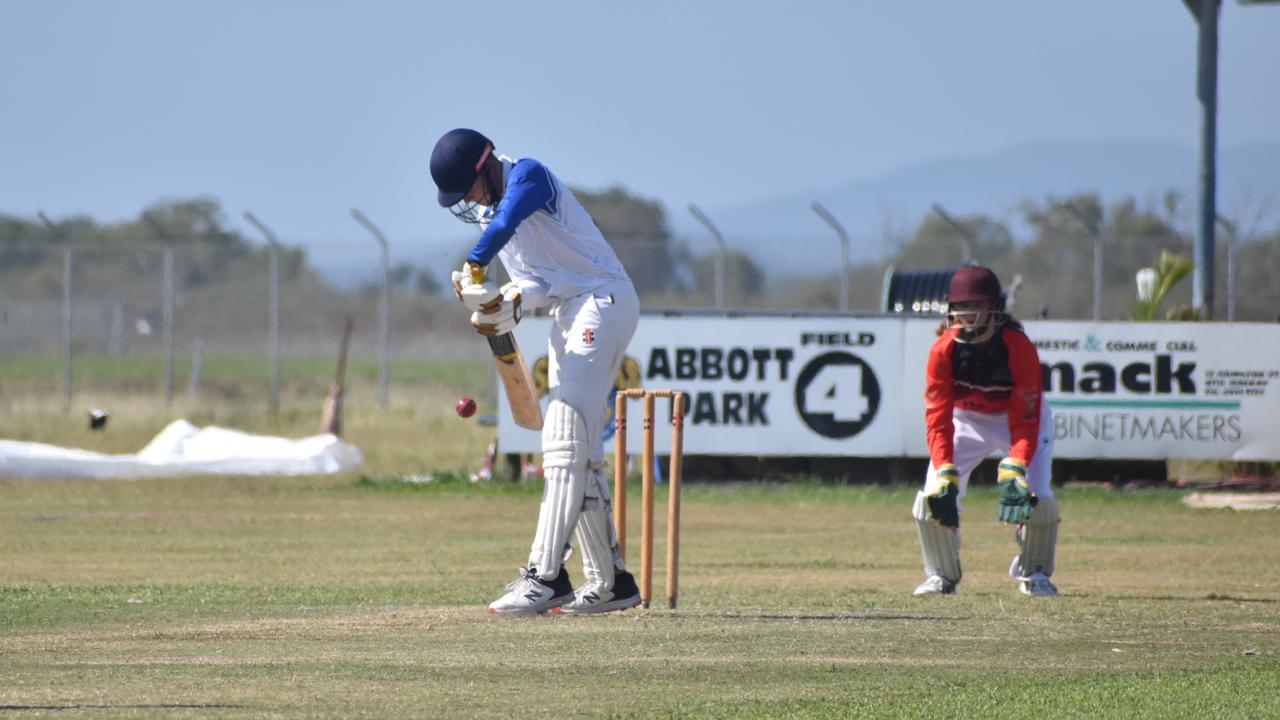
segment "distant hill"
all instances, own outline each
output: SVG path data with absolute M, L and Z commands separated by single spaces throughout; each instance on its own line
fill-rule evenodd
M 913 165 L 880 176 L 858 179 L 821 191 L 759 199 L 743 205 L 704 208 L 714 220 L 731 248 L 744 250 L 772 273 L 795 274 L 805 273 L 816 257 L 827 263 L 839 257 L 835 235 L 810 208 L 814 198 L 822 202 L 845 226 L 853 239 L 853 261 L 875 260 L 885 252 L 882 229 L 889 211 L 900 229 L 912 231 L 934 202 L 941 204 L 953 217 L 980 213 L 1018 225 L 1015 209 L 1021 200 L 1096 191 L 1106 202 L 1124 197 L 1159 198 L 1168 190 L 1179 190 L 1189 202 L 1194 202 L 1197 167 L 1196 149 L 1166 142 L 1029 143 L 986 155 L 945 158 Z M 1256 203 L 1271 196 L 1280 202 L 1280 143 L 1259 143 L 1218 150 L 1218 206 L 1225 215 L 1246 196 Z M 669 209 L 676 233 L 696 243 L 707 234 L 683 209 Z

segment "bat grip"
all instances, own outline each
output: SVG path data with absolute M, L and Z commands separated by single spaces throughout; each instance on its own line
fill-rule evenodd
M 509 364 L 517 355 L 518 349 L 513 334 L 509 332 L 499 336 L 487 338 L 491 351 L 495 358 Z
M 483 284 L 486 280 L 486 275 L 485 268 L 477 263 L 469 262 L 468 265 L 471 278 L 473 283 L 477 285 Z

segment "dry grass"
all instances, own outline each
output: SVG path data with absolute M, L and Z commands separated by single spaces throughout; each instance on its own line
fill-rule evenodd
M 1280 536 L 1280 514 L 1191 510 L 1171 494 L 1066 489 L 1059 581 L 1065 594 L 1054 600 L 1023 598 L 1003 573 L 1014 547 L 1007 529 L 993 522 L 994 495 L 978 490 L 966 511 L 965 582 L 957 597 L 918 599 L 908 596 L 920 573 L 908 491 L 799 484 L 788 488 L 690 486 L 685 505 L 681 610 L 631 611 L 597 618 L 494 618 L 483 611 L 525 554 L 538 499 L 536 487 L 478 487 L 461 481 L 423 487 L 347 476 L 328 478 L 151 480 L 127 483 L 1 482 L 0 571 L 5 579 L 0 592 L 0 706 L 70 708 L 130 716 L 325 717 L 693 716 L 697 717 L 1000 716 L 1021 712 L 1076 716 L 1259 716 L 1280 699 L 1261 678 L 1280 670 L 1280 583 L 1271 571 L 1273 540 Z
M 457 382 L 425 382 L 384 413 L 368 402 L 370 386 L 356 386 L 347 435 L 368 458 L 361 472 L 318 478 L 207 477 L 123 482 L 0 480 L 0 714 L 108 717 L 797 717 L 1274 717 L 1280 704 L 1280 579 L 1275 572 L 1280 512 L 1189 509 L 1176 492 L 1064 488 L 1058 599 L 1031 599 L 1016 593 L 1005 572 L 1014 549 L 1010 529 L 995 523 L 995 493 L 979 487 L 970 494 L 964 519 L 965 582 L 954 598 L 912 598 L 921 563 L 909 510 L 914 489 L 814 485 L 688 485 L 684 509 L 680 610 L 633 611 L 594 618 L 494 618 L 484 611 L 526 556 L 540 498 L 538 484 L 477 486 L 459 477 L 478 462 L 492 431 L 451 415 Z M 108 433 L 90 433 L 73 417 L 9 392 L 0 405 L 1 434 L 115 452 L 136 450 L 175 414 L 173 409 L 120 392 Z M 183 409 L 238 428 L 295 436 L 313 433 L 319 407 L 292 401 L 276 416 L 229 400 Z M 396 481 L 421 472 L 441 478 L 428 486 Z M 638 492 L 630 502 L 632 533 L 639 527 Z M 664 553 L 661 516 L 657 557 Z M 665 587 L 658 567 L 655 594 Z

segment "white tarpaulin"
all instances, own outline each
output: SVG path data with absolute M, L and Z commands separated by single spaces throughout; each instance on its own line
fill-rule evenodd
M 113 455 L 36 443 L 0 440 L 0 477 L 127 479 L 204 474 L 259 475 L 304 475 L 340 472 L 358 467 L 363 459 L 358 449 L 329 433 L 296 440 L 278 437 L 258 435 L 217 427 L 198 428 L 185 420 L 177 420 L 169 425 L 138 453 Z

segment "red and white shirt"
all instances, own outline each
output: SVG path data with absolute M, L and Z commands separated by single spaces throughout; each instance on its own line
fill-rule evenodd
M 990 341 L 983 343 L 962 343 L 957 341 L 958 328 L 949 328 L 932 344 L 926 368 L 926 412 L 927 440 L 934 467 L 955 462 L 953 411 L 960 410 L 987 414 L 1006 413 L 1011 444 L 1009 455 L 1029 466 L 1034 455 L 1040 430 L 1042 381 L 1038 354 L 1033 344 L 1015 321 L 1002 326 Z

